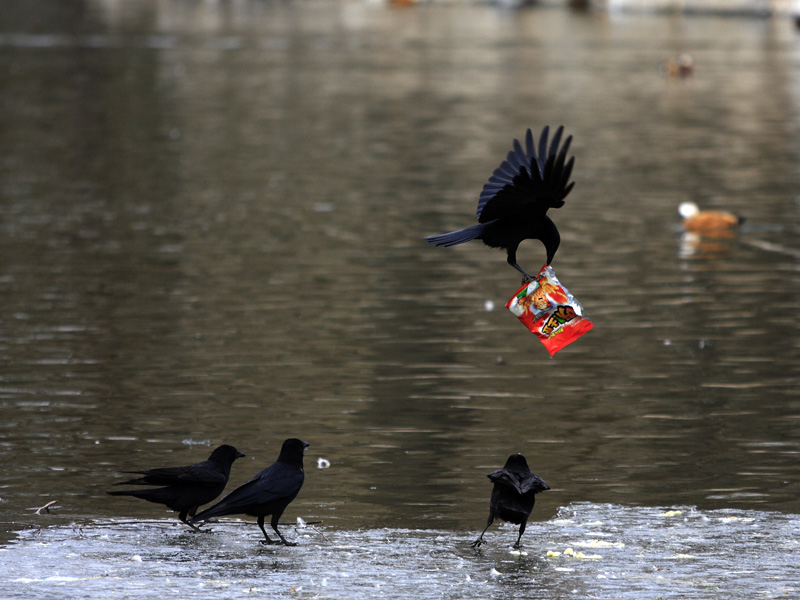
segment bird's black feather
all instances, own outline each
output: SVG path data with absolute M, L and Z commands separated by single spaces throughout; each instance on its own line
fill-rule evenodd
M 534 507 L 536 494 L 550 489 L 543 479 L 530 472 L 527 462 L 522 454 L 514 454 L 509 457 L 504 467 L 488 474 L 488 478 L 494 483 L 490 503 L 490 512 L 487 524 L 480 536 L 472 545 L 478 548 L 483 542 L 483 535 L 496 518 L 520 525 L 518 538 L 513 547 L 518 548 L 529 516 Z
M 564 200 L 574 187 L 574 182 L 569 182 L 574 164 L 574 157 L 566 158 L 573 137 L 569 136 L 562 142 L 564 129 L 561 125 L 549 141 L 550 128 L 546 125 L 540 134 L 537 151 L 532 131 L 527 129 L 524 146 L 516 138 L 506 158 L 493 172 L 480 193 L 476 214 L 481 227 L 474 226 L 448 233 L 426 238 L 429 243 L 439 246 L 451 246 L 475 239 L 481 239 L 486 245 L 505 249 L 507 253 L 507 262 L 522 273 L 528 279 L 533 278 L 520 267 L 516 260 L 516 252 L 519 245 L 524 239 L 539 239 L 546 246 L 546 263 L 551 264 L 560 243 L 560 236 L 555 225 L 547 215 L 549 208 L 559 208 L 564 205 Z
M 257 517 L 259 526 L 264 534 L 266 543 L 272 543 L 264 527 L 264 517 L 271 515 L 271 525 L 285 545 L 294 545 L 286 540 L 277 528 L 278 521 L 286 508 L 298 494 L 304 482 L 303 453 L 308 444 L 295 438 L 284 441 L 277 461 L 259 473 L 249 481 L 235 489 L 223 498 L 220 502 L 196 515 L 189 523 L 193 523 L 219 516 L 234 514 L 244 514 Z
M 222 445 L 214 450 L 208 460 L 188 466 L 159 468 L 147 470 L 123 471 L 142 475 L 142 477 L 127 480 L 114 485 L 147 485 L 164 487 L 107 492 L 111 496 L 133 496 L 150 502 L 162 504 L 178 512 L 180 520 L 186 522 L 187 515 L 194 515 L 199 506 L 210 502 L 222 493 L 229 477 L 232 464 L 236 459 L 245 456 L 231 445 Z

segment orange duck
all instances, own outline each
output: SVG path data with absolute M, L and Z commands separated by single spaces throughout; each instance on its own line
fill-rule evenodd
M 744 219 L 725 211 L 709 210 L 701 211 L 695 203 L 691 202 L 683 202 L 678 206 L 678 211 L 683 219 L 683 225 L 685 230 L 701 234 L 709 234 L 729 232 L 735 229 Z

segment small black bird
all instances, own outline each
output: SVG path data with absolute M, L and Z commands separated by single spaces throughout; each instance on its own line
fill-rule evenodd
M 559 147 L 564 127 L 558 128 L 548 149 L 549 126 L 545 126 L 540 136 L 537 155 L 531 130 L 527 130 L 524 150 L 518 140 L 514 140 L 514 147 L 483 187 L 477 209 L 478 224 L 467 228 L 426 238 L 429 243 L 438 246 L 451 246 L 480 238 L 487 246 L 506 249 L 508 263 L 523 274 L 526 281 L 534 278 L 517 264 L 516 255 L 519 244 L 526 239 L 539 239 L 546 248 L 546 264 L 551 264 L 560 243 L 560 236 L 555 224 L 546 214 L 549 208 L 559 208 L 564 205 L 564 199 L 572 189 L 575 183 L 568 183 L 574 163 L 574 156 L 566 162 L 566 156 L 573 136 L 567 137 L 559 152 Z
M 257 517 L 259 526 L 265 537 L 264 544 L 280 543 L 268 536 L 264 526 L 264 516 L 272 515 L 270 524 L 284 545 L 294 546 L 298 544 L 286 540 L 277 527 L 281 515 L 298 494 L 304 482 L 303 457 L 304 449 L 310 445 L 306 442 L 294 438 L 284 441 L 277 461 L 259 473 L 252 479 L 226 495 L 220 502 L 192 518 L 191 523 L 219 516 L 233 514 L 245 514 Z
M 199 506 L 210 502 L 222 493 L 228 481 L 232 463 L 237 459 L 246 455 L 229 445 L 222 445 L 214 450 L 208 460 L 188 466 L 160 468 L 143 471 L 122 471 L 126 473 L 137 473 L 145 476 L 114 484 L 118 485 L 145 485 L 166 486 L 158 488 L 108 492 L 109 495 L 122 496 L 132 496 L 156 503 L 162 504 L 179 513 L 179 519 L 194 528 L 187 520 L 187 516 L 194 516 Z
M 488 478 L 494 482 L 490 503 L 490 512 L 487 525 L 477 540 L 472 543 L 472 547 L 479 547 L 483 542 L 483 536 L 496 517 L 509 522 L 520 525 L 518 538 L 513 547 L 519 549 L 521 537 L 525 530 L 527 521 L 535 503 L 535 494 L 550 489 L 543 479 L 531 473 L 525 458 L 522 454 L 517 453 L 509 457 L 503 469 L 496 470 L 489 474 Z

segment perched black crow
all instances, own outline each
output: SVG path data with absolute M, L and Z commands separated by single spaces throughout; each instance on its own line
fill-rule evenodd
M 535 502 L 535 494 L 550 489 L 546 483 L 538 476 L 530 472 L 527 462 L 523 455 L 518 453 L 510 456 L 502 469 L 496 470 L 489 474 L 488 478 L 494 482 L 490 503 L 490 512 L 487 525 L 477 540 L 472 543 L 472 547 L 479 547 L 483 542 L 483 536 L 496 517 L 520 525 L 518 538 L 513 547 L 519 549 L 521 537 L 525 530 L 527 521 Z
M 187 520 L 187 516 L 194 516 L 199 506 L 210 502 L 222 493 L 228 481 L 232 463 L 238 458 L 246 456 L 231 445 L 222 445 L 214 450 L 208 460 L 188 466 L 160 468 L 143 471 L 122 471 L 126 473 L 139 473 L 142 477 L 121 482 L 114 485 L 144 485 L 165 486 L 157 488 L 107 492 L 111 495 L 132 496 L 156 503 L 165 504 L 168 508 L 179 512 L 179 520 L 193 527 Z
M 531 130 L 527 130 L 524 150 L 518 140 L 514 140 L 514 147 L 483 187 L 477 209 L 478 224 L 467 228 L 426 238 L 429 243 L 438 246 L 452 246 L 476 239 L 482 240 L 487 246 L 506 249 L 508 263 L 523 274 L 527 281 L 534 278 L 517 264 L 516 255 L 519 244 L 526 239 L 539 239 L 546 248 L 546 264 L 550 265 L 560 244 L 560 236 L 555 224 L 546 214 L 549 208 L 559 208 L 564 205 L 564 199 L 571 191 L 574 183 L 569 183 L 575 157 L 565 160 L 572 137 L 567 137 L 559 152 L 559 147 L 564 127 L 560 126 L 554 135 L 548 149 L 549 127 L 544 127 L 539 139 L 537 155 Z
M 265 537 L 265 544 L 279 543 L 268 536 L 264 526 L 264 516 L 272 515 L 270 524 L 282 543 L 288 546 L 298 545 L 286 540 L 277 527 L 281 515 L 298 494 L 304 481 L 303 458 L 304 449 L 310 445 L 306 442 L 293 438 L 286 440 L 283 444 L 277 461 L 262 471 L 249 481 L 226 495 L 220 502 L 192 518 L 191 523 L 219 516 L 233 514 L 245 514 L 257 517 L 259 526 Z

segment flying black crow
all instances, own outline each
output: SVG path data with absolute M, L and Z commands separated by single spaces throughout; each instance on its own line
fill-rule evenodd
M 573 136 L 568 136 L 559 150 L 564 127 L 558 127 L 548 147 L 549 127 L 545 126 L 539 138 L 537 154 L 532 133 L 528 128 L 525 138 L 525 149 L 515 138 L 512 150 L 483 187 L 477 209 L 478 224 L 459 230 L 426 238 L 429 243 L 438 246 L 452 246 L 476 239 L 482 240 L 487 246 L 506 249 L 508 263 L 523 274 L 526 281 L 534 278 L 517 263 L 516 254 L 519 244 L 526 239 L 538 239 L 544 244 L 546 251 L 546 264 L 551 264 L 560 243 L 560 236 L 555 224 L 546 214 L 549 208 L 559 208 L 564 205 L 564 199 L 572 190 L 574 183 L 569 182 L 575 158 L 565 159 Z

